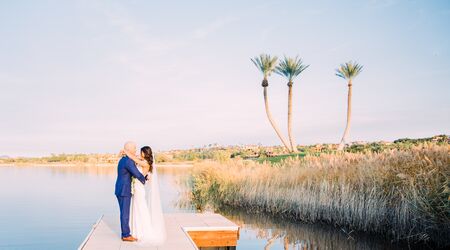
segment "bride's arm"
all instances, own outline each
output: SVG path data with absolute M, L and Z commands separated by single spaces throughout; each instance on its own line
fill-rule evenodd
M 148 174 L 149 170 L 149 166 L 150 167 L 147 161 L 141 159 L 135 155 L 128 152 L 129 151 L 124 150 L 124 153 L 138 165 L 141 167 L 144 176 Z

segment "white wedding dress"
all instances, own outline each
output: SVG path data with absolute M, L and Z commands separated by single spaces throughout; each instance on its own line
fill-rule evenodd
M 143 245 L 148 245 L 155 246 L 162 245 L 166 239 L 166 232 L 164 219 L 161 204 L 159 190 L 159 186 L 156 167 L 153 167 L 153 173 L 149 173 L 149 179 L 144 186 L 140 181 L 136 180 L 133 183 L 133 193 L 130 211 L 130 227 L 132 236 L 138 239 L 137 243 Z M 138 167 L 139 171 L 142 173 L 141 167 Z

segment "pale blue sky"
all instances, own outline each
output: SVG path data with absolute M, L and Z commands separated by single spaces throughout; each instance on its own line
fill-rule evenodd
M 157 150 L 192 147 L 211 143 L 228 144 L 280 144 L 265 116 L 260 74 L 248 59 L 263 52 L 278 55 L 301 56 L 310 67 L 294 82 L 294 131 L 298 144 L 338 142 L 344 129 L 346 108 L 346 82 L 333 74 L 340 63 L 353 59 L 364 65 L 364 71 L 354 81 L 353 118 L 350 140 L 391 140 L 403 137 L 423 137 L 450 132 L 450 1 L 410 1 L 394 0 L 374 1 L 203 1 L 46 1 L 0 1 L 0 155 L 45 155 L 50 153 L 95 152 L 115 152 L 128 139 L 153 146 Z M 286 134 L 287 81 L 275 75 L 270 78 L 269 93 L 273 114 Z

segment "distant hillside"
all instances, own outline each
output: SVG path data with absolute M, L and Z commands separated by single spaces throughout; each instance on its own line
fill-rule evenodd
M 290 154 L 281 146 L 244 145 L 238 146 L 221 146 L 217 144 L 212 144 L 199 148 L 180 150 L 172 150 L 156 153 L 156 163 L 168 163 L 187 162 L 207 160 L 223 161 L 232 158 L 238 158 L 260 160 L 270 159 L 273 160 L 279 160 L 288 157 L 303 156 L 309 154 L 314 154 L 331 153 L 336 151 L 338 144 L 318 144 L 302 146 L 297 146 L 299 154 Z M 11 158 L 5 155 L 0 157 L 0 163 L 7 164 L 73 164 L 91 165 L 100 164 L 116 164 L 119 159 L 118 154 L 55 154 L 45 157 L 25 157 Z M 450 144 L 450 137 L 446 135 L 438 135 L 433 137 L 413 139 L 407 138 L 398 139 L 392 142 L 381 141 L 375 142 L 363 142 L 359 141 L 348 144 L 344 151 L 351 152 L 380 152 L 387 149 L 394 149 L 405 150 L 410 148 L 415 145 L 423 143 Z

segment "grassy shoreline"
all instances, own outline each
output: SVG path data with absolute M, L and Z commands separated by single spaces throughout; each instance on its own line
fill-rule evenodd
M 199 209 L 209 206 L 218 207 L 227 206 L 244 209 L 254 212 L 262 212 L 310 223 L 325 223 L 354 230 L 379 234 L 396 241 L 427 242 L 441 246 L 450 246 L 450 148 L 448 144 L 423 143 L 406 150 L 387 150 L 377 153 L 368 152 L 362 153 L 322 154 L 318 156 L 307 155 L 303 158 L 285 160 L 279 163 L 272 164 L 238 160 L 233 160 L 220 163 L 216 162 L 200 163 L 195 166 L 192 181 L 192 199 Z

